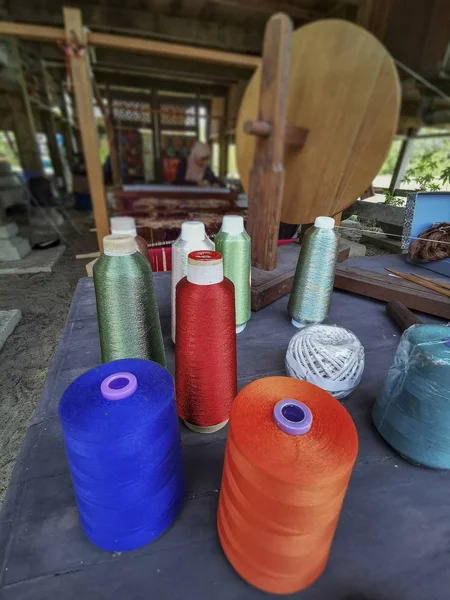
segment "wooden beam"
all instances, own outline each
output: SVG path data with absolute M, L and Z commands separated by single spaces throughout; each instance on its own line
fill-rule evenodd
M 72 0 L 70 5 L 82 11 L 84 24 L 92 31 L 98 31 L 127 36 L 136 36 L 148 39 L 156 39 L 172 43 L 185 44 L 235 52 L 256 53 L 260 52 L 265 22 L 264 14 L 256 14 L 251 10 L 246 10 L 246 16 L 240 11 L 231 10 L 232 15 L 227 17 L 212 10 L 209 17 L 201 10 L 195 18 L 190 7 L 178 7 L 170 6 L 173 2 L 157 0 L 158 6 L 148 0 L 143 0 L 139 9 L 138 2 L 107 2 L 103 0 L 92 1 L 84 0 Z M 8 8 L 8 17 L 11 21 L 41 24 L 58 27 L 62 26 L 61 0 L 45 0 L 45 2 L 26 2 L 20 1 L 10 2 Z M 206 0 L 194 0 L 197 4 Z M 180 0 L 179 4 L 189 4 Z
M 89 32 L 87 36 L 87 42 L 91 45 L 103 48 L 111 48 L 128 52 L 135 52 L 141 54 L 153 54 L 181 59 L 187 59 L 246 68 L 257 68 L 261 61 L 260 57 L 180 44 L 176 44 L 136 37 L 132 37 L 94 32 Z M 64 30 L 54 27 L 48 27 L 0 21 L 0 35 L 4 35 L 45 42 L 56 42 L 64 37 Z
M 180 59 L 189 59 L 239 67 L 250 68 L 257 68 L 261 61 L 259 57 L 216 50 L 211 49 L 179 44 L 175 44 L 134 37 L 129 37 L 110 34 L 98 33 L 92 32 L 88 34 L 88 40 L 91 45 L 103 48 L 112 48 L 124 51 L 146 54 L 156 54 L 160 56 L 173 57 Z
M 16 23 L 4 21 L 0 21 L 0 34 L 13 37 L 17 37 L 26 40 L 31 40 L 45 42 L 58 42 L 58 40 L 64 39 L 64 29 L 60 28 L 26 24 L 22 23 Z
M 450 303 L 446 297 L 436 292 L 422 288 L 401 278 L 348 266 L 344 265 L 337 265 L 334 283 L 334 288 L 386 302 L 399 301 L 412 310 L 416 310 L 450 320 Z
M 257 0 L 256 2 L 248 3 L 244 3 L 240 0 L 212 0 L 213 3 L 243 10 L 250 10 L 253 12 L 258 12 L 270 15 L 277 12 L 284 12 L 294 19 L 309 21 L 315 20 L 321 18 L 322 14 L 321 12 L 293 5 L 292 3 L 284 2 L 278 0 L 271 2 Z
M 72 77 L 75 94 L 78 117 L 87 172 L 99 247 L 102 252 L 103 246 L 103 237 L 109 234 L 109 227 L 102 172 L 99 154 L 99 146 L 92 97 L 91 82 L 89 72 L 88 52 L 83 55 L 79 54 L 72 55 L 70 59 Z M 81 12 L 77 9 L 64 7 L 63 11 L 64 17 L 66 41 L 72 43 L 74 35 L 80 44 L 86 45 L 86 41 L 82 23 Z

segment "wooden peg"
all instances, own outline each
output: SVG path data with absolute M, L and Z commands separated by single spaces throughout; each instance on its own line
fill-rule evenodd
M 271 124 L 265 121 L 259 121 L 247 120 L 244 124 L 244 131 L 248 134 L 250 134 L 261 137 L 266 137 L 271 134 L 272 130 Z

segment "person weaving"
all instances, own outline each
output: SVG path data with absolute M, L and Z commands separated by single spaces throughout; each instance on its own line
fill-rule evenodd
M 218 179 L 212 171 L 209 165 L 211 153 L 209 145 L 198 141 L 193 144 L 188 158 L 180 160 L 177 171 L 176 177 L 173 183 L 177 185 L 192 185 L 203 186 L 224 187 L 223 183 Z

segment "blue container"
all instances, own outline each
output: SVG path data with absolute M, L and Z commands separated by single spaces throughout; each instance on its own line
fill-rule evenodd
M 425 230 L 440 222 L 450 222 L 450 193 L 446 192 L 418 192 L 408 196 L 402 240 L 402 249 L 407 250 L 414 239 L 418 238 Z M 450 277 L 450 259 L 445 259 L 425 264 L 417 265 L 434 272 Z

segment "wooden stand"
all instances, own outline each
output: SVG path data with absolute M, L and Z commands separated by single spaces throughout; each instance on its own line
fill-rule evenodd
M 294 225 L 313 223 L 317 215 L 336 216 L 339 223 L 341 212 L 359 197 L 372 181 L 386 157 L 396 130 L 400 98 L 400 85 L 393 60 L 380 43 L 363 29 L 349 22 L 329 19 L 308 24 L 294 32 L 289 17 L 277 13 L 268 22 L 265 33 L 262 64 L 251 79 L 242 100 L 236 132 L 237 161 L 243 187 L 247 191 L 249 203 L 247 228 L 252 240 L 252 264 L 267 274 L 254 272 L 252 291 L 254 296 L 261 297 L 260 284 L 272 300 L 287 292 L 289 285 L 280 284 L 280 275 L 289 280 L 288 271 L 295 269 L 295 263 L 281 268 L 287 272 L 280 274 L 277 269 L 277 243 L 280 221 Z
M 247 228 L 252 241 L 252 265 L 267 271 L 275 269 L 277 262 L 277 243 L 283 195 L 284 177 L 284 153 L 285 143 L 290 143 L 302 148 L 307 136 L 307 130 L 299 127 L 286 127 L 286 118 L 292 35 L 293 31 L 292 21 L 287 15 L 280 13 L 271 17 L 266 27 L 264 41 L 261 83 L 259 99 L 258 119 L 253 121 L 249 120 L 245 122 L 244 129 L 246 133 L 257 137 L 253 167 L 250 172 L 248 200 L 249 205 Z

